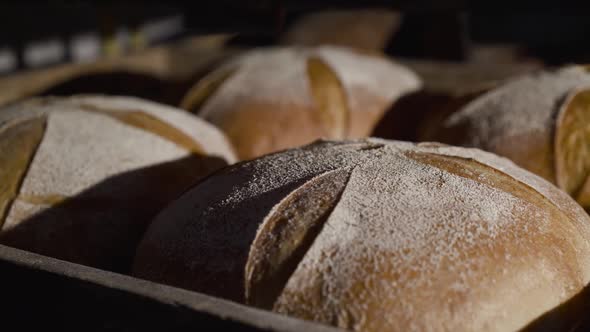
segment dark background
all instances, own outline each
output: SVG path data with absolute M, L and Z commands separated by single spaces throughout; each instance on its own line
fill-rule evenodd
M 301 15 L 310 11 L 339 8 L 383 7 L 402 11 L 405 15 L 400 29 L 390 42 L 386 50 L 388 54 L 419 58 L 439 59 L 460 61 L 465 59 L 471 46 L 475 43 L 508 43 L 520 45 L 526 54 L 539 59 L 547 64 L 555 65 L 573 62 L 590 62 L 590 45 L 585 38 L 590 32 L 590 21 L 582 8 L 566 7 L 565 2 L 531 1 L 514 1 L 520 8 L 511 8 L 514 4 L 498 2 L 478 2 L 477 6 L 471 5 L 466 1 L 441 0 L 419 1 L 390 1 L 302 0 L 295 1 L 247 0 L 218 0 L 214 1 L 195 1 L 190 3 L 120 2 L 105 4 L 81 1 L 64 1 L 36 4 L 19 5 L 12 3 L 0 4 L 0 48 L 12 49 L 18 57 L 17 65 L 12 71 L 28 69 L 22 58 L 23 50 L 28 43 L 49 38 L 57 38 L 65 42 L 80 33 L 92 31 L 105 38 L 123 26 L 132 30 L 148 21 L 178 15 L 183 18 L 183 28 L 154 43 L 164 43 L 189 35 L 223 32 L 240 32 L 231 43 L 245 45 L 264 45 L 273 44 L 284 29 Z M 71 61 L 71 55 L 67 49 L 60 63 Z

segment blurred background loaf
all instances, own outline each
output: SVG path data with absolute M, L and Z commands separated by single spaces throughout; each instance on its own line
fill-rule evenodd
M 67 98 L 43 98 L 22 102 L 0 110 L 0 180 L 3 189 L 0 193 L 0 213 L 1 221 L 0 243 L 78 263 L 111 270 L 126 271 L 138 241 L 151 218 L 170 201 L 199 179 L 213 171 L 235 161 L 232 148 L 222 133 L 212 126 L 182 111 L 151 102 L 127 97 L 80 96 Z
M 400 13 L 384 8 L 373 8 L 361 10 L 328 10 L 313 12 L 303 15 L 294 21 L 281 37 L 281 43 L 289 45 L 304 45 L 309 46 L 336 45 L 370 51 L 382 51 L 398 29 L 401 19 Z
M 0 77 L 0 105 L 40 95 L 54 95 L 65 96 L 77 94 L 97 94 L 128 95 L 176 106 L 195 80 L 210 70 L 218 62 L 236 52 L 232 49 L 223 47 L 223 43 L 231 36 L 224 34 L 210 36 L 194 37 L 169 45 L 154 47 L 124 56 L 120 55 L 101 58 L 96 61 L 65 64 Z
M 590 101 L 588 97 L 590 89 L 590 75 L 584 66 L 572 66 L 550 71 L 540 72 L 519 77 L 476 98 L 442 123 L 433 139 L 457 145 L 476 147 L 507 157 L 520 166 L 540 175 L 574 197 L 585 208 L 590 209 Z
M 324 46 L 315 48 L 295 47 L 253 50 L 238 57 L 206 76 L 189 91 L 183 101 L 181 107 L 195 113 L 221 128 L 228 136 L 235 146 L 240 159 L 250 159 L 268 153 L 305 144 L 319 138 L 343 139 L 368 136 L 387 108 L 399 97 L 420 87 L 420 80 L 413 72 L 379 55 L 370 55 L 346 48 Z
M 424 81 L 421 89 L 405 95 L 390 107 L 374 129 L 372 136 L 390 139 L 417 141 L 428 141 L 437 140 L 434 136 L 440 125 L 446 118 L 480 95 L 494 88 L 515 77 L 541 70 L 542 64 L 537 61 L 528 60 L 520 62 L 495 62 L 487 63 L 480 60 L 464 63 L 448 61 L 409 60 L 405 59 L 400 62 L 415 72 Z

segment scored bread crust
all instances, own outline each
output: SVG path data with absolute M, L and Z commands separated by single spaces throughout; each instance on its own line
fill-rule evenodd
M 279 150 L 309 143 L 318 138 L 363 137 L 369 135 L 373 127 L 392 102 L 402 95 L 418 88 L 421 82 L 411 71 L 382 57 L 365 55 L 345 48 L 324 46 L 315 48 L 287 47 L 250 51 L 227 63 L 206 77 L 188 92 L 181 106 L 201 116 L 224 130 L 236 146 L 241 159 L 248 159 Z M 327 97 L 324 90 L 333 91 Z M 287 129 L 282 123 L 291 124 Z
M 78 96 L 69 98 L 40 98 L 14 105 L 0 110 L 0 128 L 11 128 L 35 119 L 43 122 L 43 130 L 28 162 L 18 174 L 4 174 L 8 180 L 18 175 L 18 188 L 11 197 L 3 197 L 8 208 L 3 216 L 0 243 L 83 264 L 114 270 L 127 269 L 135 247 L 149 220 L 167 203 L 181 193 L 196 180 L 227 164 L 235 161 L 231 146 L 221 132 L 201 120 L 176 109 L 130 97 Z M 20 153 L 9 149 L 12 143 L 4 141 L 8 147 L 2 153 Z
M 209 124 L 176 108 L 150 101 L 134 97 L 126 96 L 86 95 L 79 95 L 70 97 L 54 97 L 34 98 L 2 108 L 0 114 L 0 126 L 27 117 L 40 116 L 48 114 L 58 108 L 68 105 L 73 109 L 86 107 L 85 111 L 102 110 L 126 113 L 134 111 L 139 111 L 152 116 L 177 128 L 200 144 L 202 149 L 209 154 L 215 154 L 225 159 L 230 163 L 234 163 L 236 158 L 233 148 L 224 134 Z
M 574 96 L 583 88 L 590 88 L 590 75 L 583 66 L 572 66 L 553 71 L 545 71 L 520 77 L 479 97 L 451 116 L 444 122 L 434 138 L 440 141 L 456 145 L 480 148 L 508 158 L 520 166 L 539 175 L 575 196 L 578 193 L 571 188 L 579 189 L 584 182 L 579 180 L 573 185 L 563 179 L 568 178 L 583 177 L 583 174 L 567 174 L 572 168 L 565 170 L 563 158 L 586 158 L 583 149 L 585 143 L 565 147 L 563 137 L 571 130 L 563 127 L 564 123 L 560 120 L 567 111 Z M 581 170 L 583 165 L 588 163 L 581 160 L 569 160 L 568 165 L 577 165 Z
M 555 146 L 555 159 L 556 181 L 557 185 L 565 191 L 574 197 L 584 196 L 584 184 L 590 177 L 590 89 L 584 88 L 575 90 L 570 92 L 560 108 L 557 116 L 554 142 Z M 583 199 L 578 201 L 585 207 L 590 208 L 590 204 L 584 204 Z
M 133 272 L 137 276 L 247 303 L 302 318 L 360 331 L 417 331 L 422 330 L 459 331 L 502 331 L 522 328 L 546 312 L 565 302 L 583 289 L 590 281 L 590 218 L 570 197 L 539 177 L 517 167 L 506 159 L 475 149 L 456 148 L 437 144 L 414 144 L 373 139 L 355 141 L 322 142 L 264 157 L 230 167 L 201 182 L 159 214 L 148 230 L 138 249 Z

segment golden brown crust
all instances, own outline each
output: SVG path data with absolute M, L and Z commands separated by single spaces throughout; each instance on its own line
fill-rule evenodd
M 483 140 L 478 142 L 478 148 L 506 157 L 519 166 L 538 175 L 551 182 L 554 182 L 555 176 L 553 164 L 554 164 L 554 142 L 551 137 L 542 132 L 521 132 L 506 136 L 495 137 L 494 142 Z M 467 124 L 462 124 L 446 128 L 439 128 L 433 136 L 428 140 L 433 140 L 452 145 L 460 146 L 465 145 L 466 138 L 472 136 L 472 128 Z
M 345 187 L 350 171 L 346 170 L 337 170 L 319 176 L 309 181 L 291 193 L 278 204 L 273 209 L 266 217 L 251 246 L 249 256 L 245 268 L 245 295 L 246 303 L 266 309 L 272 309 L 274 303 L 287 281 L 318 234 Z
M 585 184 L 579 192 L 576 198 L 576 201 L 589 212 L 590 212 L 590 175 L 586 180 Z
M 444 170 L 463 177 L 468 178 L 493 187 L 513 195 L 532 204 L 537 206 L 541 209 L 551 209 L 555 215 L 560 215 L 557 219 L 564 220 L 571 219 L 561 211 L 561 210 L 541 194 L 529 186 L 498 170 L 472 159 L 450 156 L 438 155 L 433 153 L 409 152 L 405 154 L 412 159 Z M 482 174 L 486 174 L 486 176 L 479 176 Z
M 497 138 L 493 144 L 485 144 L 485 149 L 501 156 L 505 156 L 519 166 L 542 177 L 551 183 L 555 183 L 554 152 L 554 142 L 551 136 L 541 132 L 522 132 L 507 136 Z
M 203 181 L 173 203 L 180 210 L 166 209 L 152 222 L 138 249 L 133 271 L 136 276 L 189 289 L 240 302 L 244 302 L 244 273 L 250 247 L 256 236 L 257 227 L 271 209 L 290 193 L 310 179 L 314 174 L 311 169 L 317 170 L 318 165 L 308 160 L 314 156 L 309 152 L 304 156 L 292 153 L 307 150 L 303 148 L 269 155 L 253 160 L 236 164 L 221 171 Z M 258 173 L 268 192 L 250 201 L 231 205 L 232 209 L 223 208 L 220 210 L 207 208 L 221 206 L 238 198 L 246 198 L 245 195 L 234 196 L 232 192 L 244 189 L 244 182 Z M 345 161 L 341 159 L 328 163 L 320 163 L 320 173 L 325 173 L 336 168 Z M 296 166 L 297 171 L 308 169 L 308 176 L 296 179 L 292 178 L 286 165 Z M 286 156 L 291 156 L 286 160 L 268 165 L 268 161 Z M 365 148 L 373 145 L 362 143 L 354 147 Z M 341 152 L 345 155 L 349 154 L 347 147 Z M 186 213 L 186 209 L 196 208 L 193 212 Z M 273 169 L 270 174 L 266 174 L 269 166 Z M 236 222 L 235 216 L 241 216 L 240 222 Z M 262 174 L 258 165 L 265 166 Z M 197 218 L 200 222 L 195 224 L 192 218 Z M 227 181 L 218 182 L 219 178 L 225 178 Z M 194 241 L 195 238 L 205 239 L 202 241 Z M 318 144 L 311 144 L 309 150 Z M 196 206 L 193 202 L 202 202 Z
M 529 206 L 520 205 L 515 223 L 506 226 L 501 235 L 490 242 L 485 233 L 473 232 L 476 245 L 460 253 L 456 261 L 473 262 L 472 270 L 460 273 L 474 273 L 484 277 L 489 287 L 480 288 L 473 283 L 466 287 L 473 288 L 466 294 L 449 286 L 457 283 L 457 263 L 444 260 L 428 278 L 429 282 L 427 288 L 436 292 L 406 287 L 412 280 L 424 278 L 418 271 L 431 257 L 420 257 L 410 266 L 397 266 L 390 262 L 395 262 L 398 255 L 411 254 L 412 248 L 406 252 L 384 251 L 375 253 L 356 265 L 358 271 L 345 278 L 352 279 L 343 298 L 334 298 L 333 288 L 336 281 L 328 280 L 332 275 L 321 270 L 338 263 L 330 258 L 343 248 L 326 248 L 316 265 L 305 265 L 298 270 L 275 304 L 273 310 L 285 314 L 349 329 L 367 331 L 402 330 L 422 330 L 437 325 L 442 330 L 476 330 L 497 331 L 517 329 L 535 317 L 530 311 L 536 306 L 542 307 L 560 300 L 550 282 L 562 282 L 567 285 L 567 298 L 573 296 L 585 286 L 584 273 L 578 267 L 586 258 L 577 251 L 587 240 L 580 235 L 575 225 L 578 221 L 573 220 L 541 194 L 529 186 L 500 171 L 471 159 L 429 153 L 409 152 L 407 156 L 420 162 L 503 191 L 529 202 Z M 539 210 L 550 213 L 551 231 L 541 237 L 526 240 L 537 231 L 519 226 L 535 218 Z M 523 262 L 537 262 L 554 266 L 553 275 L 531 278 L 538 272 L 533 264 L 528 265 Z M 388 296 L 382 284 L 384 280 L 405 290 L 394 297 Z M 455 245 L 462 249 L 464 239 L 459 239 Z M 559 254 L 545 248 L 560 247 Z M 444 225 L 440 225 L 440 234 L 444 234 L 446 230 Z M 505 311 L 507 307 L 511 308 L 507 317 Z M 365 277 L 356 277 L 357 273 Z
M 140 249 L 141 262 L 136 261 L 137 270 L 145 277 L 230 298 L 298 317 L 359 331 L 418 331 L 436 329 L 443 331 L 497 331 L 516 330 L 571 298 L 585 287 L 590 279 L 590 219 L 572 199 L 545 181 L 517 167 L 507 160 L 478 150 L 458 148 L 431 143 L 415 145 L 408 143 L 369 139 L 361 141 L 323 142 L 242 163 L 209 178 L 162 212 L 154 222 Z M 147 265 L 155 270 L 151 276 Z
M 438 136 L 456 134 L 456 130 L 449 132 L 443 132 L 440 127 L 441 123 L 451 115 L 488 90 L 483 89 L 463 94 L 457 94 L 449 92 L 435 92 L 426 90 L 422 90 L 403 96 L 392 105 L 378 122 L 373 132 L 372 136 L 383 138 L 410 141 L 428 141 L 440 139 Z M 449 141 L 452 138 L 444 137 L 445 141 Z
M 210 120 L 224 131 L 235 147 L 240 160 L 246 160 L 266 154 L 307 144 L 320 137 L 345 138 L 347 130 L 349 112 L 345 93 L 338 78 L 328 65 L 318 58 L 310 58 L 307 62 L 307 67 L 312 103 L 308 105 L 306 101 L 291 103 L 282 101 L 278 103 L 266 102 L 245 96 L 234 103 L 232 110 L 227 110 L 211 116 Z M 194 113 L 199 113 L 199 105 L 203 105 L 216 91 L 236 70 L 220 70 L 199 83 L 185 99 L 182 107 Z M 297 128 L 296 132 L 291 128 Z
M 222 129 L 230 137 L 241 159 L 248 159 L 288 148 L 299 146 L 320 138 L 337 139 L 363 137 L 370 135 L 374 125 L 392 102 L 401 95 L 420 86 L 419 79 L 409 70 L 375 54 L 368 55 L 361 52 L 333 47 L 304 48 L 293 47 L 252 51 L 222 66 L 196 84 L 184 98 L 182 107 L 204 118 Z
M 10 124 L 0 129 L 0 230 L 1 228 L 11 203 L 18 194 L 20 185 L 37 148 L 42 139 L 45 128 L 45 118 L 35 118 L 15 124 Z
M 411 248 L 406 252 L 375 252 L 364 262 L 359 262 L 357 269 L 344 279 L 350 279 L 347 295 L 335 301 L 330 291 L 335 289 L 329 276 L 322 276 L 321 270 L 306 270 L 299 276 L 293 276 L 293 286 L 284 290 L 272 310 L 277 312 L 357 331 L 424 331 L 436 326 L 442 331 L 508 331 L 517 330 L 535 317 L 534 311 L 542 312 L 560 302 L 560 297 L 555 295 L 565 289 L 569 289 L 567 296 L 571 296 L 584 285 L 576 264 L 564 260 L 576 256 L 576 249 L 566 237 L 578 235 L 566 225 L 565 229 L 557 229 L 553 235 L 536 239 L 533 246 L 525 238 L 531 234 L 513 225 L 504 229 L 506 235 L 489 244 L 485 235 L 473 238 L 478 244 L 456 257 L 442 261 L 439 268 L 427 273 L 420 273 L 419 267 L 429 263 L 429 256 L 423 257 L 413 262 L 413 266 L 395 266 L 393 262 L 398 261 L 400 256 L 411 254 Z M 462 277 L 456 270 L 462 265 L 451 260 L 462 262 L 475 262 L 466 273 L 480 276 L 476 282 L 471 281 L 465 284 L 469 291 L 453 288 Z M 329 266 L 337 263 L 329 258 L 337 254 L 338 248 L 325 250 L 322 259 L 317 262 L 318 266 Z M 558 267 L 553 274 L 534 277 L 539 272 L 532 262 L 540 265 L 547 264 Z M 424 288 L 407 287 L 414 279 L 428 278 L 428 284 L 421 284 Z M 522 222 L 535 216 L 534 210 L 526 210 L 516 222 Z M 553 247 L 568 248 L 562 253 L 542 251 Z M 393 297 L 387 293 L 397 286 L 403 289 Z M 307 283 L 296 279 L 306 279 Z
M 271 103 L 267 103 L 244 100 L 236 106 L 235 111 L 220 115 L 215 123 L 223 131 L 233 144 L 240 160 L 248 160 L 266 154 L 310 143 L 318 137 L 324 137 L 328 134 L 320 127 L 310 124 L 314 123 L 313 109 L 298 104 L 287 104 L 275 105 Z M 293 128 L 297 128 L 296 132 Z
M 557 116 L 555 134 L 555 176 L 557 185 L 571 195 L 575 197 L 578 197 L 586 180 L 590 175 L 590 89 L 583 89 L 570 93 L 561 107 Z
M 516 330 L 578 294 L 590 282 L 590 218 L 570 197 L 545 181 L 517 167 L 507 160 L 479 150 L 458 148 L 434 143 L 418 144 L 371 139 L 355 141 L 322 142 L 246 162 L 211 177 L 164 210 L 154 222 L 139 250 L 141 261 L 136 261 L 136 270 L 143 277 L 226 297 L 294 316 L 359 331 L 423 331 L 435 326 L 442 331 L 497 331 Z M 566 321 L 573 316 L 559 316 Z
M 150 220 L 167 204 L 205 174 L 223 166 L 223 160 L 205 156 L 192 155 L 188 157 L 122 173 L 107 179 L 73 197 L 55 194 L 44 196 L 22 195 L 18 197 L 19 202 L 47 208 L 34 215 L 13 215 L 14 218 L 21 219 L 18 225 L 0 233 L 0 243 L 76 263 L 119 272 L 127 273 L 137 245 Z M 111 191 L 117 194 L 108 195 Z
M 226 165 L 229 158 L 235 159 L 227 141 L 220 131 L 182 111 L 133 98 L 121 97 L 77 96 L 69 98 L 42 98 L 5 108 L 0 111 L 0 122 L 5 129 L 0 132 L 0 187 L 4 193 L 4 184 L 8 184 L 6 195 L 0 195 L 0 204 L 6 217 L 0 235 L 0 243 L 77 263 L 120 272 L 127 272 L 138 241 L 155 214 L 197 180 Z
M 579 196 L 582 185 L 590 173 L 590 130 L 587 126 L 590 122 L 590 113 L 587 106 L 590 102 L 590 93 L 586 92 L 590 83 L 590 77 L 585 69 L 579 66 L 571 66 L 553 70 L 541 71 L 517 78 L 482 95 L 445 120 L 440 129 L 434 137 L 437 140 L 454 145 L 476 147 L 508 158 L 520 166 L 536 174 L 553 183 L 575 198 Z
M 176 144 L 196 154 L 204 154 L 204 148 L 192 138 L 180 130 L 173 126 L 151 115 L 141 111 L 118 111 L 86 104 L 81 107 L 87 111 L 94 112 L 106 115 L 133 127 L 147 131 Z
M 590 330 L 590 316 L 587 314 L 590 309 L 590 285 L 587 285 L 584 289 L 568 300 L 551 310 L 545 313 L 520 330 L 520 332 L 555 331 L 581 332 Z
M 221 68 L 216 70 L 202 78 L 189 90 L 183 98 L 180 104 L 180 108 L 187 110 L 192 113 L 197 114 L 208 99 L 213 96 L 221 85 L 234 74 L 237 68 Z
M 307 74 L 309 81 L 310 88 L 316 110 L 311 114 L 318 126 L 322 127 L 328 137 L 335 139 L 344 139 L 347 135 L 347 130 L 350 113 L 346 96 L 343 86 L 336 74 L 323 60 L 317 57 L 311 57 L 307 59 Z
M 483 88 L 478 90 L 458 95 L 452 94 L 443 95 L 444 101 L 432 103 L 430 104 L 426 102 L 427 113 L 424 117 L 422 122 L 418 124 L 417 135 L 417 139 L 420 141 L 429 141 L 434 139 L 436 131 L 439 129 L 441 123 L 442 123 L 450 116 L 486 92 L 489 91 L 488 88 Z M 411 109 L 405 111 L 411 111 Z
M 502 83 L 513 77 L 538 70 L 541 66 L 535 63 L 501 64 L 477 63 L 463 64 L 435 61 L 407 61 L 401 61 L 421 76 L 424 83 L 422 90 L 402 97 L 386 112 L 376 128 L 373 136 L 391 139 L 417 141 L 426 141 L 439 139 L 437 135 L 445 119 L 485 93 L 497 87 Z
M 351 109 L 349 117 L 350 117 L 348 128 L 347 138 L 355 139 L 356 138 L 362 138 L 370 136 L 379 120 L 391 105 L 391 101 L 373 94 L 365 89 L 357 88 L 354 93 L 361 109 Z

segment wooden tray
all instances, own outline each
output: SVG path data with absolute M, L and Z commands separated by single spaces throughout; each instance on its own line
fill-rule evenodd
M 285 316 L 197 293 L 63 261 L 40 255 L 0 245 L 0 289 L 2 326 L 8 330 L 77 331 L 204 331 L 241 331 L 328 332 L 341 330 Z

